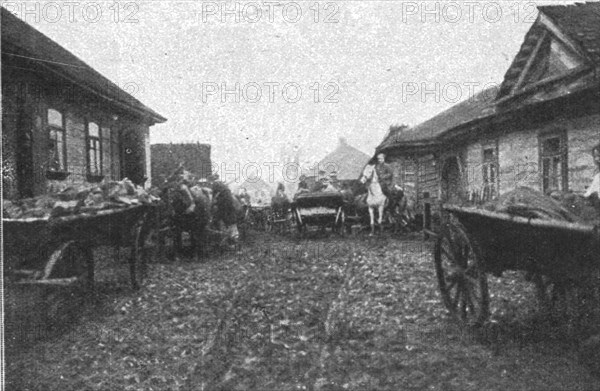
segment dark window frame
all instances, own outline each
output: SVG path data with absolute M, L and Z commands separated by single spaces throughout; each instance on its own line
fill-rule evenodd
M 481 152 L 482 150 L 482 178 L 483 192 L 482 197 L 484 201 L 497 198 L 499 194 L 499 144 L 497 139 L 482 143 Z M 493 154 L 491 159 L 486 159 L 486 151 L 490 151 L 491 150 Z M 491 175 L 493 178 L 489 179 Z
M 69 175 L 68 168 L 67 149 L 66 124 L 65 111 L 58 108 L 48 107 L 46 111 L 46 115 L 45 119 L 46 123 L 49 146 L 52 146 L 51 153 L 49 148 L 49 154 L 47 160 L 48 165 L 46 175 L 50 179 L 56 179 L 60 180 L 65 178 Z M 56 152 L 58 152 L 57 145 L 57 139 L 53 135 L 55 132 L 62 137 L 62 162 L 59 162 L 59 166 L 58 169 L 51 163 Z M 49 119 L 51 110 L 61 115 L 61 127 L 51 123 Z
M 566 130 L 560 129 L 540 133 L 538 136 L 539 173 L 540 183 L 540 187 L 543 193 L 547 194 L 553 191 L 568 191 L 568 140 Z M 560 178 L 558 179 L 555 172 L 546 175 L 546 165 L 555 161 L 558 159 L 560 172 L 559 173 Z M 557 152 L 552 152 L 544 150 L 544 144 L 553 139 L 558 139 L 559 144 Z
M 90 182 L 99 182 L 104 178 L 103 171 L 102 141 L 102 128 L 99 122 L 87 119 L 86 122 L 85 132 L 86 130 L 86 150 L 87 172 L 87 180 Z M 92 150 L 97 151 L 95 155 L 98 162 L 98 172 L 94 172 L 92 169 L 92 159 L 91 152 Z M 90 133 L 90 125 L 92 124 L 96 125 L 98 132 L 98 136 L 92 136 Z M 92 141 L 96 144 L 94 149 L 92 147 Z

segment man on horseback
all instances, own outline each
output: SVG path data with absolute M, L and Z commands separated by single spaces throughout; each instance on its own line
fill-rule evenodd
M 391 165 L 385 163 L 385 157 L 386 157 L 384 153 L 379 153 L 377 156 L 377 163 L 375 167 L 379 181 L 382 191 L 386 196 L 388 198 L 392 198 L 393 169 Z

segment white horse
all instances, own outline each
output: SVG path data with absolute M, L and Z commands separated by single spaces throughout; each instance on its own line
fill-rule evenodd
M 378 176 L 374 165 L 367 165 L 363 171 L 360 180 L 364 185 L 367 181 L 369 182 L 368 186 L 367 205 L 369 210 L 371 231 L 371 235 L 373 235 L 375 230 L 375 216 L 374 218 L 375 208 L 378 212 L 378 224 L 381 230 L 383 221 L 384 211 L 386 204 L 387 198 L 383 192 L 380 184 L 378 180 Z

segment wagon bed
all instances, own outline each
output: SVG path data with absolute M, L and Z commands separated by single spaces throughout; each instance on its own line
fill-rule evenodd
M 343 228 L 345 220 L 345 213 L 344 211 L 345 201 L 341 193 L 326 192 L 315 192 L 311 193 L 303 193 L 296 196 L 292 205 L 292 212 L 296 222 L 299 232 L 305 232 L 307 225 L 317 225 L 322 227 L 331 226 L 338 230 L 338 232 L 343 233 Z
M 492 273 L 499 276 L 506 270 L 516 270 L 525 271 L 540 289 L 549 289 L 550 285 L 578 284 L 600 268 L 600 233 L 598 225 L 549 220 L 533 219 L 471 207 L 463 207 L 452 205 L 444 205 L 443 209 L 452 216 L 443 226 L 437 239 L 434 254 L 437 277 L 444 303 L 451 312 L 470 322 L 481 323 L 488 317 L 489 298 L 486 273 Z
M 93 283 L 94 271 L 93 248 L 102 245 L 125 247 L 131 247 L 130 272 L 132 286 L 137 289 L 145 274 L 146 260 L 141 255 L 145 234 L 143 229 L 144 223 L 155 207 L 148 205 L 139 205 L 116 209 L 102 210 L 93 213 L 85 213 L 60 217 L 29 218 L 19 219 L 3 219 L 3 231 L 5 271 L 10 280 L 20 284 L 68 284 L 79 278 L 82 274 L 87 275 L 88 283 Z

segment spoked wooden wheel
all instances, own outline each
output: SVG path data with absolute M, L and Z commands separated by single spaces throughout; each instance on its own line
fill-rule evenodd
M 338 218 L 336 228 L 337 233 L 341 236 L 345 236 L 346 220 L 345 212 L 342 208 L 338 214 Z
M 76 309 L 82 304 L 83 294 L 93 291 L 93 253 L 91 248 L 85 244 L 74 241 L 68 241 L 60 245 L 51 255 L 48 262 L 45 266 L 41 280 L 52 281 L 52 285 L 49 285 L 45 292 L 44 319 L 46 324 L 53 327 L 67 325 L 77 317 Z
M 136 227 L 134 240 L 132 244 L 132 252 L 129 259 L 130 277 L 132 286 L 135 291 L 142 286 L 143 282 L 147 276 L 147 260 L 142 251 L 144 239 L 142 241 L 142 231 L 141 227 Z
M 265 229 L 266 232 L 272 232 L 273 230 L 274 223 L 273 222 L 274 218 L 273 215 L 269 215 L 266 220 Z
M 70 279 L 77 278 L 89 288 L 93 287 L 93 253 L 91 247 L 88 245 L 74 241 L 69 241 L 62 244 L 52 253 L 48 262 L 45 266 L 42 279 L 58 279 L 66 281 Z
M 435 245 L 434 254 L 435 267 L 440 291 L 444 304 L 453 316 L 469 325 L 480 325 L 486 320 L 489 314 L 489 297 L 486 274 L 481 269 L 481 252 L 476 242 L 468 236 L 463 225 L 453 223 L 445 226 Z
M 294 209 L 293 212 L 294 217 L 296 224 L 297 229 L 299 234 L 303 234 L 306 230 L 305 224 L 302 220 L 300 213 L 297 209 Z
M 532 277 L 532 281 L 535 285 L 537 298 L 539 306 L 543 313 L 548 313 L 552 312 L 556 299 L 564 293 L 560 288 L 561 288 L 559 284 L 557 284 L 548 277 L 539 273 L 535 273 Z

